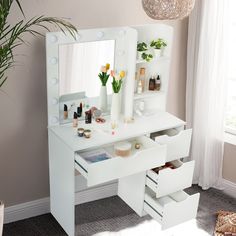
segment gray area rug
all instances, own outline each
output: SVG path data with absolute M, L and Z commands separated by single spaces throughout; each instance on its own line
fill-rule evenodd
M 117 196 L 83 204 L 76 207 L 76 235 L 83 236 L 89 236 L 93 235 L 102 236 L 112 235 L 119 236 L 145 235 L 147 236 L 156 235 L 160 236 L 191 235 L 191 236 L 212 235 L 214 230 L 216 217 L 215 214 L 218 210 L 223 210 L 236 211 L 236 199 L 226 195 L 222 191 L 211 189 L 204 191 L 195 186 L 185 191 L 191 194 L 198 192 L 201 194 L 197 220 L 191 221 L 185 224 L 183 224 L 166 231 L 160 231 L 160 227 L 159 224 L 148 216 L 141 218 L 131 209 Z M 4 225 L 4 229 L 3 236 L 62 236 L 66 235 L 63 230 L 51 214 L 46 214 L 41 216 L 36 217 Z

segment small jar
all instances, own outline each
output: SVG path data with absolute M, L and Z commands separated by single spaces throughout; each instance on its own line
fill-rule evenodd
M 91 136 L 91 130 L 87 129 L 88 130 L 84 130 L 84 137 L 86 138 L 90 138 Z
M 77 133 L 79 137 L 83 137 L 84 135 L 84 129 L 82 128 L 78 128 L 77 131 Z

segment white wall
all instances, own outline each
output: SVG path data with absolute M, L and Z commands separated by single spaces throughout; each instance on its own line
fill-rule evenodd
M 0 198 L 9 206 L 49 196 L 48 163 L 47 132 L 46 88 L 45 47 L 44 38 L 34 38 L 28 35 L 25 37 L 29 44 L 17 50 L 17 54 L 21 54 L 17 59 L 21 65 L 10 71 L 9 78 L 0 92 Z M 151 23 L 156 23 L 156 21 L 149 19 L 142 10 L 141 4 L 141 0 L 59 0 L 21 0 L 27 21 L 28 18 L 42 14 L 50 16 L 54 16 L 70 18 L 73 23 L 79 28 L 109 27 Z M 185 87 L 187 24 L 187 20 L 182 21 L 166 22 L 166 23 L 174 26 L 173 62 L 172 60 L 168 105 L 168 111 L 184 119 L 185 113 Z M 8 22 L 16 22 L 20 15 L 19 11 L 14 5 Z

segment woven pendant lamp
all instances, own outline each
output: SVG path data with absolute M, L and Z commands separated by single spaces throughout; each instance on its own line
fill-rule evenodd
M 143 8 L 147 15 L 153 19 L 160 20 L 165 20 L 182 19 L 188 16 L 192 10 L 194 6 L 195 2 L 195 0 L 142 0 L 142 2 Z

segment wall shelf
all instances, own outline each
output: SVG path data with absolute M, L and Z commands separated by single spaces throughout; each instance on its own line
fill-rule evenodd
M 144 99 L 149 98 L 160 96 L 165 94 L 165 92 L 163 91 L 146 91 L 141 94 L 139 94 L 135 93 L 134 96 L 134 100 Z
M 137 59 L 136 62 L 136 64 L 149 64 L 150 63 L 151 64 L 157 62 L 155 63 L 159 62 L 166 61 L 170 60 L 170 58 L 166 56 L 162 56 L 162 57 L 152 59 L 152 60 L 148 62 L 145 60 L 141 60 Z

